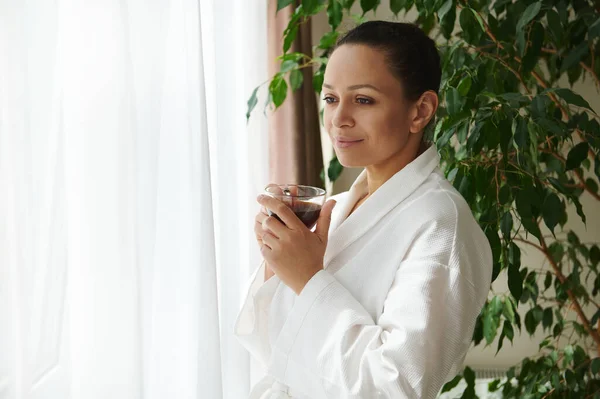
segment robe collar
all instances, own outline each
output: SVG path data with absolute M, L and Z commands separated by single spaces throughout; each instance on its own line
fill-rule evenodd
M 355 204 L 368 193 L 366 169 L 361 173 L 352 185 L 346 197 L 339 206 L 332 218 L 327 248 L 324 258 L 325 269 L 332 260 L 351 244 L 371 229 L 386 215 L 417 189 L 438 166 L 440 161 L 435 145 L 432 146 L 395 174 L 374 192 L 361 206 L 348 216 Z

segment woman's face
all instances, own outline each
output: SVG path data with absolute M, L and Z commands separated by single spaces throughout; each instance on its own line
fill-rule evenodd
M 410 133 L 414 113 L 410 103 L 404 99 L 402 84 L 391 72 L 386 64 L 384 54 L 365 45 L 342 45 L 333 52 L 326 67 L 322 95 L 324 102 L 324 123 L 340 163 L 347 167 L 363 167 L 382 164 L 405 148 L 409 140 L 422 139 Z

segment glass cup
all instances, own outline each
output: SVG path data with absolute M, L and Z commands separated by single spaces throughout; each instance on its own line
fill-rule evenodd
M 324 203 L 326 191 L 317 187 L 293 184 L 269 184 L 265 189 L 265 194 L 275 198 L 286 204 L 303 223 L 307 228 L 312 229 L 316 223 L 319 217 L 321 209 Z M 279 217 L 270 210 L 266 209 L 269 216 L 273 216 L 283 223 Z

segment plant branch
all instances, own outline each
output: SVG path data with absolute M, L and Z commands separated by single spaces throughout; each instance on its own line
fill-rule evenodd
M 590 322 L 585 315 L 577 299 L 570 289 L 565 289 L 566 292 L 577 314 L 585 329 L 595 342 L 599 356 L 600 356 L 600 333 L 591 326 Z M 554 272 L 561 284 L 566 285 L 567 279 L 560 270 L 558 266 L 550 254 L 543 236 L 540 240 L 540 246 L 530 241 L 516 238 L 515 240 L 526 243 L 536 248 L 546 256 Z
M 600 195 L 591 190 L 591 188 L 590 188 L 586 185 L 585 180 L 581 174 L 576 170 L 571 170 L 579 181 L 581 183 L 575 187 L 583 188 L 586 191 L 593 197 L 597 200 L 600 201 Z M 563 165 L 566 161 L 564 157 L 557 153 L 552 151 L 541 149 L 540 150 L 542 151 L 550 154 L 558 159 L 562 161 Z
M 484 25 L 486 34 L 499 48 L 504 50 L 504 46 L 498 41 L 492 32 L 488 24 L 479 12 L 475 11 Z M 554 93 L 548 93 L 549 96 L 556 105 L 560 108 L 564 120 L 569 120 L 569 115 L 566 108 L 562 105 Z M 495 57 L 499 61 L 518 77 L 526 90 L 530 93 L 530 92 L 519 73 L 517 72 L 499 57 Z M 539 85 L 546 89 L 548 88 L 548 85 L 537 72 L 531 70 L 531 75 L 535 78 Z M 582 141 L 587 142 L 579 130 L 575 130 Z M 515 55 L 514 58 L 517 62 L 522 63 L 522 59 Z M 593 151 L 590 148 L 589 152 L 590 156 L 594 157 Z M 482 54 L 491 54 L 484 52 L 479 52 Z M 594 74 L 595 78 L 599 78 Z
M 592 65 L 590 66 L 586 64 L 582 61 L 580 62 L 580 66 L 588 72 L 595 80 L 596 85 L 600 90 L 600 79 L 594 70 L 594 59 L 592 56 Z M 549 48 L 542 48 L 542 52 L 550 54 L 557 54 L 557 50 Z

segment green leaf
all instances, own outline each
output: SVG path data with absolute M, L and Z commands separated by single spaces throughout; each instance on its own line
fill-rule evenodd
M 585 182 L 585 185 L 593 192 L 597 194 L 599 189 L 598 184 L 595 180 L 591 178 L 587 178 Z
M 290 74 L 290 84 L 293 91 L 295 91 L 299 89 L 302 85 L 303 81 L 303 74 L 301 70 L 293 70 Z
M 572 196 L 570 199 L 573 204 L 575 205 L 577 214 L 579 215 L 583 223 L 586 224 L 586 217 L 583 211 L 583 209 L 582 205 L 579 200 L 576 196 Z
M 499 338 L 498 341 L 497 349 L 496 354 L 496 356 L 501 349 L 503 345 L 504 338 L 506 337 L 504 331 L 505 330 L 502 330 Z
M 463 375 L 465 380 L 466 381 L 468 386 L 474 386 L 475 382 L 475 374 L 472 369 L 467 366 L 464 371 Z
M 578 144 L 570 150 L 567 157 L 566 166 L 566 171 L 571 170 L 580 167 L 582 162 L 587 158 L 589 147 L 586 141 Z
M 551 285 L 552 281 L 552 273 L 549 271 L 547 271 L 544 283 L 544 291 L 548 289 Z
M 524 27 L 536 17 L 540 10 L 542 5 L 541 1 L 534 3 L 529 5 L 521 16 L 517 24 L 516 29 L 517 32 L 521 31 Z
M 319 9 L 319 7 L 323 4 L 323 0 L 302 0 L 302 7 L 304 11 L 305 15 L 313 15 L 317 13 Z
M 446 93 L 446 101 L 448 113 L 451 115 L 456 115 L 461 111 L 462 107 L 462 103 L 460 94 L 458 90 L 454 87 L 450 87 Z
M 519 30 L 521 31 L 517 31 L 516 38 L 516 43 L 519 56 L 523 57 L 525 53 L 527 46 L 526 36 L 524 30 Z
M 501 205 L 507 205 L 511 199 L 511 190 L 509 185 L 505 184 L 500 188 L 499 195 L 499 200 Z
M 566 345 L 564 349 L 565 360 L 569 363 L 572 361 L 574 353 L 574 349 L 572 345 Z
M 588 34 L 588 40 L 592 41 L 591 40 L 599 36 L 600 36 L 600 17 L 589 27 Z
M 532 187 L 527 187 L 517 193 L 516 200 L 517 212 L 521 218 L 521 222 L 524 228 L 540 240 L 541 240 L 541 232 L 536 219 L 538 214 L 535 203 L 539 201 L 535 192 Z
M 455 132 L 455 128 L 448 128 L 437 141 L 436 144 L 437 148 L 444 148 Z
M 315 91 L 315 92 L 319 93 L 321 92 L 324 79 L 324 65 L 322 65 L 322 67 L 316 72 L 315 73 L 313 77 L 313 87 Z
M 548 177 L 548 180 L 557 191 L 567 196 L 569 196 L 572 194 L 572 190 L 569 188 L 563 185 L 563 183 L 557 179 L 552 177 Z
M 500 297 L 498 296 L 494 296 L 494 297 L 490 303 L 488 311 L 492 313 L 495 316 L 499 316 L 502 312 L 504 308 L 504 303 Z
M 488 345 L 492 343 L 495 338 L 497 334 L 497 330 L 499 326 L 500 317 L 496 315 L 492 312 L 488 310 L 484 316 L 483 321 L 483 330 L 484 336 Z
M 304 54 L 300 52 L 294 52 L 290 53 L 284 54 L 278 57 L 277 58 L 283 61 L 293 61 L 297 63 L 307 56 Z
M 514 338 L 514 330 L 512 324 L 505 320 L 503 328 L 503 332 L 506 337 L 512 342 Z
M 329 4 L 327 9 L 328 21 L 329 24 L 333 30 L 337 29 L 341 22 L 343 17 L 342 11 L 342 7 L 338 0 L 329 0 Z
M 523 280 L 521 275 L 519 271 L 519 266 L 511 263 L 508 268 L 508 283 L 509 289 L 513 297 L 518 301 L 521 297 L 523 289 Z
M 477 317 L 472 339 L 474 343 L 475 347 L 476 346 L 482 341 L 483 337 L 483 323 L 482 321 L 483 315 L 481 314 Z
M 446 0 L 442 5 L 437 12 L 439 20 L 443 20 L 445 15 L 453 8 L 453 0 Z
M 293 42 L 296 38 L 298 30 L 298 25 L 294 25 L 290 30 L 285 33 L 284 40 L 283 49 L 284 53 L 288 51 L 290 49 Z
M 456 17 L 456 7 L 453 0 L 446 0 L 442 6 L 438 11 L 438 15 L 440 27 L 443 34 L 448 41 L 451 37 L 454 29 Z
M 546 225 L 554 236 L 554 229 L 559 222 L 561 216 L 564 211 L 563 207 L 564 207 L 558 196 L 554 193 L 550 193 L 545 199 L 542 208 L 542 213 L 544 221 Z
M 525 320 L 525 324 L 526 330 L 530 335 L 534 334 L 538 324 L 534 316 L 533 309 L 531 309 L 526 313 Z
M 522 60 L 521 67 L 521 73 L 524 75 L 528 75 L 534 68 L 538 61 L 541 51 L 544 40 L 544 28 L 540 22 L 536 21 L 532 26 L 529 37 L 531 44 Z
M 589 53 L 588 43 L 584 41 L 578 45 L 575 49 L 571 50 L 565 58 L 561 65 L 561 69 L 560 70 L 561 74 L 570 69 L 581 61 L 585 55 Z
M 330 31 L 321 37 L 318 47 L 322 49 L 327 49 L 331 48 L 335 44 L 339 34 L 337 31 Z
M 293 0 L 278 0 L 277 3 L 277 11 L 278 11 L 284 8 L 293 3 Z
M 271 94 L 273 102 L 276 108 L 280 106 L 284 101 L 287 95 L 288 86 L 283 76 L 278 74 L 274 78 L 271 82 L 269 86 L 269 90 Z
M 513 140 L 517 147 L 517 149 L 521 151 L 528 148 L 528 133 L 527 124 L 524 119 L 518 117 L 515 128 Z
M 463 8 L 460 13 L 459 20 L 460 25 L 463 32 L 464 39 L 468 43 L 474 44 L 478 41 L 485 29 L 482 22 L 477 14 L 474 9 L 468 8 Z
M 252 111 L 258 103 L 257 94 L 259 87 L 258 85 L 253 91 L 247 103 L 248 109 L 246 114 L 247 122 L 249 119 Z
M 283 73 L 289 72 L 298 66 L 297 62 L 292 60 L 286 60 L 284 61 L 283 61 L 280 67 L 280 72 Z
M 578 235 L 573 232 L 574 231 L 569 231 L 567 235 L 567 239 L 570 244 L 574 246 L 578 246 L 581 244 L 579 239 Z
M 400 11 L 405 7 L 405 0 L 390 0 L 390 10 L 397 16 Z
M 360 0 L 360 5 L 363 12 L 363 15 L 377 7 L 379 3 L 379 0 Z
M 467 76 L 463 79 L 462 79 L 457 88 L 457 89 L 459 93 L 462 97 L 466 97 L 472 85 L 472 80 L 470 76 Z
M 589 253 L 590 259 L 590 261 L 594 267 L 595 266 L 600 262 L 600 249 L 598 246 L 594 244 L 590 249 Z
M 488 387 L 488 391 L 490 392 L 494 392 L 498 390 L 500 382 L 502 382 L 498 379 L 489 382 Z
M 544 329 L 548 329 L 552 326 L 553 322 L 553 313 L 551 308 L 546 308 L 543 313 L 543 325 Z
M 515 313 L 514 306 L 511 300 L 507 297 L 503 303 L 503 308 L 502 312 L 506 319 L 511 323 L 515 323 Z
M 510 263 L 515 265 L 520 268 L 521 262 L 521 253 L 519 247 L 513 242 L 511 242 L 509 248 L 509 261 Z
M 570 89 L 566 88 L 554 88 L 550 89 L 543 90 L 543 93 L 551 92 L 555 93 L 568 103 L 577 106 L 586 108 L 594 113 L 596 112 L 591 108 L 589 104 L 584 98 L 579 95 L 575 93 Z
M 441 391 L 441 393 L 447 392 L 451 390 L 457 386 L 462 379 L 462 376 L 460 375 L 455 376 L 452 380 L 446 383 L 443 387 Z
M 582 67 L 578 65 L 577 65 L 567 70 L 568 80 L 569 80 L 569 84 L 572 88 L 575 83 L 579 80 L 583 71 Z
M 563 35 L 563 30 L 561 22 L 557 12 L 553 9 L 549 9 L 546 13 L 548 24 L 548 28 L 550 32 L 554 39 L 554 41 L 557 46 L 561 44 Z
M 501 222 L 501 230 L 506 240 L 511 238 L 511 233 L 513 226 L 513 220 L 512 216 L 510 212 L 506 212 L 503 216 Z
M 600 359 L 598 356 L 591 361 L 591 370 L 593 374 L 598 374 L 598 373 L 600 370 Z
M 328 169 L 328 177 L 331 182 L 335 182 L 339 177 L 343 170 L 343 166 L 339 163 L 339 160 L 335 156 L 330 162 Z
M 356 0 L 342 0 L 342 7 L 345 9 L 350 9 L 353 5 L 355 1 Z

